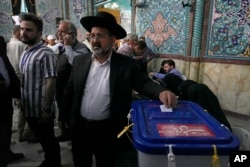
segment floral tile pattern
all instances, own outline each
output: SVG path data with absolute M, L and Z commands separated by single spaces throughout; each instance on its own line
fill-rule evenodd
M 183 6 L 181 1 L 173 0 L 167 0 L 163 1 L 151 1 L 147 7 L 141 8 L 137 8 L 137 13 L 136 30 L 139 36 L 145 36 L 147 44 L 154 52 L 159 53 L 178 54 L 182 55 L 185 54 L 186 46 L 186 21 L 187 19 L 186 10 Z
M 240 57 L 246 58 L 250 58 L 250 47 L 249 49 L 250 41 L 250 32 L 249 34 L 250 28 L 250 2 L 247 0 L 234 0 L 236 1 L 228 0 L 223 0 L 221 1 L 213 1 L 212 8 L 212 17 L 210 27 L 209 44 L 208 53 L 207 51 L 208 56 L 216 56 L 232 58 Z

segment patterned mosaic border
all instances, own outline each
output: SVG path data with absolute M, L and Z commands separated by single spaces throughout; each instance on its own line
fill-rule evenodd
M 214 0 L 211 4 L 211 10 L 212 16 L 210 21 L 209 38 L 208 45 L 207 56 L 220 57 L 232 59 L 246 59 L 250 58 L 250 4 L 249 0 L 226 0 L 216 1 Z

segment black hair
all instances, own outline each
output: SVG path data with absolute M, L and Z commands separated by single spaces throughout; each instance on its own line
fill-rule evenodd
M 143 49 L 147 48 L 147 44 L 143 41 L 137 41 L 136 45 L 137 45 L 139 49 Z
M 43 29 L 43 20 L 39 17 L 32 13 L 22 13 L 19 15 L 20 21 L 20 22 L 25 21 L 29 21 L 33 22 L 36 26 L 38 31 L 41 31 L 42 33 Z
M 145 41 L 145 37 L 144 36 L 140 36 L 142 37 L 139 37 L 139 40 L 143 39 L 143 41 Z
M 167 60 L 163 60 L 161 66 L 165 66 L 163 65 L 168 64 L 169 66 L 173 66 L 175 69 L 175 62 L 173 60 L 169 59 Z

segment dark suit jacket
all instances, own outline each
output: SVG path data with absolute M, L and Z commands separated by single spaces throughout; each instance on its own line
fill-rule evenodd
M 8 72 L 10 80 L 10 84 L 7 90 L 3 94 L 1 92 L 0 96 L 0 109 L 1 107 L 0 117 L 4 118 L 3 116 L 7 115 L 5 114 L 12 115 L 13 111 L 12 102 L 12 98 L 20 98 L 20 81 L 15 72 L 6 54 L 5 50 L 1 49 L 0 50 L 0 57 L 2 58 Z M 0 89 L 2 89 L 1 87 Z
M 110 95 L 111 103 L 110 108 L 115 130 L 116 130 L 117 134 L 127 125 L 127 114 L 131 108 L 132 96 L 132 89 L 151 98 L 158 100 L 159 98 L 159 93 L 166 89 L 154 82 L 145 74 L 138 72 L 135 60 L 126 56 L 113 52 L 111 56 L 110 79 Z M 71 108 L 71 118 L 70 122 L 71 128 L 74 128 L 75 122 L 79 116 L 81 103 L 84 90 L 90 67 L 92 60 L 92 52 L 83 56 L 79 56 L 75 57 L 73 65 L 72 70 L 71 76 L 64 95 L 64 109 L 69 111 Z

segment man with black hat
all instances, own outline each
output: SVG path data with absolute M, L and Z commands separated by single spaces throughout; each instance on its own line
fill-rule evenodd
M 64 110 L 71 110 L 71 116 L 70 123 L 72 142 L 72 150 L 74 163 L 75 167 L 92 167 L 92 156 L 95 156 L 97 167 L 115 167 L 120 160 L 124 160 L 121 156 L 128 150 L 132 149 L 136 152 L 131 143 L 125 135 L 117 140 L 117 135 L 127 124 L 127 115 L 129 112 L 132 100 L 131 93 L 133 89 L 154 99 L 160 99 L 167 107 L 175 107 L 177 100 L 176 96 L 172 92 L 168 91 L 153 81 L 144 74 L 138 71 L 135 59 L 117 53 L 111 48 L 117 39 L 121 39 L 126 36 L 126 32 L 116 21 L 114 16 L 106 12 L 100 12 L 95 16 L 86 16 L 81 19 L 81 23 L 85 29 L 91 33 L 90 40 L 93 52 L 88 54 L 90 56 L 79 56 L 74 59 L 72 68 L 72 72 L 65 93 L 63 107 Z M 127 162 L 131 160 L 125 160 Z M 119 163 L 124 165 L 125 163 Z

